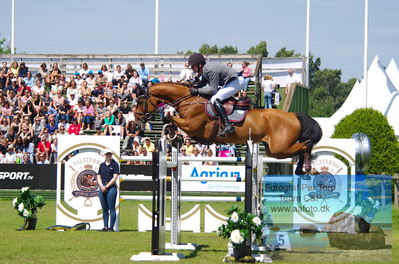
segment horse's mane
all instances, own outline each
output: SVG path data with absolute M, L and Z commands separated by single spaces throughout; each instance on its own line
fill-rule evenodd
M 180 87 L 191 88 L 193 84 L 189 82 L 180 83 L 176 82 L 163 82 L 159 83 L 153 84 L 153 86 L 170 85 L 176 86 Z

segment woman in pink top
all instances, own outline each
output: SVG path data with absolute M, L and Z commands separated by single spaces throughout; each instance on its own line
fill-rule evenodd
M 7 101 L 5 101 L 1 112 L 2 118 L 1 116 L 2 120 L 0 120 L 0 124 L 3 119 L 7 120 L 7 124 L 10 125 L 13 117 L 13 110 L 10 106 L 10 103 Z
M 83 121 L 86 126 L 86 130 L 89 130 L 91 126 L 93 123 L 95 115 L 95 111 L 93 106 L 89 100 L 87 100 L 85 101 L 85 105 L 83 108 Z
M 242 65 L 242 69 L 241 74 L 243 78 L 244 76 L 244 90 L 246 91 L 248 88 L 248 84 L 251 79 L 252 75 L 253 75 L 252 68 L 249 67 L 249 65 L 250 63 L 246 61 L 243 61 L 241 65 Z

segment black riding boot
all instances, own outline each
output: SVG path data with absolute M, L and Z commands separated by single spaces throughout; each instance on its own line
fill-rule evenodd
M 234 132 L 234 127 L 229 120 L 219 99 L 216 99 L 213 105 L 220 118 L 224 125 L 224 128 L 222 132 L 221 130 L 220 136 L 225 136 L 225 134 L 229 134 Z

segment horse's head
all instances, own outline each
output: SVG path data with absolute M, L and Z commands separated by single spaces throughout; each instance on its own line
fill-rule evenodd
M 143 129 L 146 122 L 153 118 L 157 111 L 157 106 L 158 104 L 155 98 L 150 96 L 147 90 L 146 94 L 142 95 L 137 98 L 137 105 L 135 113 L 135 117 L 136 123 L 138 123 Z

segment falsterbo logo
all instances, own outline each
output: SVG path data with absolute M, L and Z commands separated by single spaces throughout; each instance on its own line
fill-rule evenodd
M 4 180 L 8 179 L 11 180 L 33 180 L 34 176 L 30 175 L 29 176 L 29 172 L 0 172 L 0 180 Z

